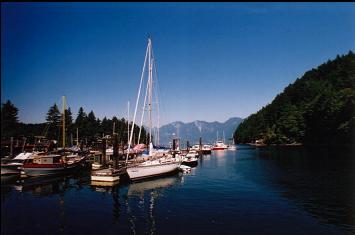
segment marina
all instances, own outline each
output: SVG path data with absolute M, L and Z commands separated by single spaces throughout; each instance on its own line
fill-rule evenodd
M 89 234 L 166 234 L 170 235 L 223 234 L 322 235 L 355 234 L 355 108 L 355 38 L 354 3 L 187 3 L 100 3 L 41 3 L 1 2 L 1 227 L 1 235 L 34 234 Z
M 2 219 L 1 234 L 34 234 L 43 233 L 48 234 L 99 233 L 103 231 L 107 234 L 115 233 L 134 234 L 150 233 L 155 234 L 181 234 L 216 233 L 227 228 L 234 231 L 241 231 L 248 234 L 258 234 L 261 227 L 265 233 L 282 234 L 299 234 L 309 231 L 318 234 L 341 234 L 355 232 L 352 210 L 351 198 L 353 194 L 351 180 L 354 165 L 350 163 L 351 157 L 338 150 L 334 152 L 316 150 L 292 149 L 255 148 L 247 145 L 238 145 L 238 151 L 215 151 L 210 155 L 204 155 L 199 158 L 198 165 L 185 173 L 181 172 L 173 175 L 135 182 L 124 181 L 117 183 L 97 183 L 90 181 L 90 168 L 63 176 L 18 178 L 6 180 L 1 176 L 2 201 L 1 206 Z M 337 174 L 337 178 L 330 180 L 330 173 Z M 333 153 L 342 157 L 338 160 L 332 158 Z M 320 159 L 324 159 L 322 168 L 318 167 Z M 189 222 L 188 230 L 182 225 Z M 311 179 L 304 181 L 305 175 Z M 189 223 L 191 219 L 196 223 Z M 258 222 L 258 227 L 254 226 Z M 171 227 L 175 228 L 172 232 Z

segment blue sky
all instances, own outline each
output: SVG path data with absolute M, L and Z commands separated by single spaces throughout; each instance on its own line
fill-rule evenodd
M 271 102 L 276 95 L 308 70 L 355 48 L 355 3 L 146 3 L 1 3 L 1 101 L 11 100 L 19 110 L 20 121 L 27 123 L 43 122 L 49 107 L 55 103 L 60 104 L 61 95 L 65 95 L 75 117 L 81 105 L 87 113 L 93 110 L 98 117 L 126 116 L 127 100 L 131 102 L 131 111 L 135 101 L 147 43 L 147 34 L 152 36 L 160 88 L 161 124 L 177 121 L 187 122 L 196 120 L 223 121 L 236 116 L 244 118 Z

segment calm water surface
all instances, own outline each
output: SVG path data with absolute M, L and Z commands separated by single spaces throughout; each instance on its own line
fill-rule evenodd
M 274 149 L 270 148 L 256 149 L 245 146 L 238 146 L 239 150 L 215 152 L 201 157 L 198 166 L 189 174 L 182 174 L 146 181 L 109 187 L 91 185 L 89 172 L 82 172 L 75 175 L 55 178 L 29 179 L 22 182 L 15 179 L 1 179 L 1 234 L 194 234 L 198 233 L 211 234 L 355 234 L 355 161 L 351 155 L 335 151 L 306 150 L 302 148 L 294 148 Z

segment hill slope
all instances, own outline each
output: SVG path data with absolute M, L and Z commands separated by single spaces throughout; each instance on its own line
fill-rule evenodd
M 249 116 L 237 129 L 234 135 L 236 142 L 243 143 L 255 141 L 257 139 L 263 139 L 265 143 L 273 144 L 296 143 L 294 142 L 312 145 L 351 145 L 354 140 L 354 134 L 355 116 L 354 112 L 355 102 L 355 57 L 354 53 L 350 51 L 347 55 L 341 56 L 337 56 L 335 60 L 326 62 L 318 67 L 305 73 L 302 78 L 298 79 L 292 84 L 286 87 L 283 92 L 276 96 L 272 103 L 264 107 L 256 113 Z

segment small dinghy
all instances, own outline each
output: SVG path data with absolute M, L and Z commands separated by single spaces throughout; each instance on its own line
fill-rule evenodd
M 191 171 L 191 167 L 184 165 L 180 165 L 179 169 L 184 173 L 187 173 Z

